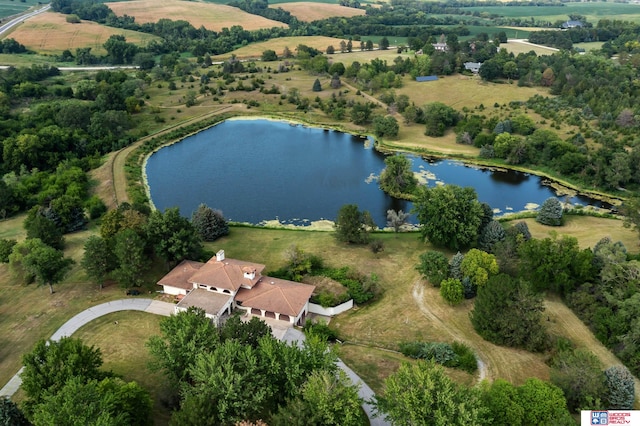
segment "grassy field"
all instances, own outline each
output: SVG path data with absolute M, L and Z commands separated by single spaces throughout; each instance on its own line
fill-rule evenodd
M 550 55 L 557 51 L 556 49 L 540 45 L 536 45 L 525 42 L 510 40 L 506 43 L 501 43 L 499 48 L 505 48 L 509 52 L 517 55 L 521 53 L 527 53 L 533 51 L 538 55 Z
M 163 317 L 157 315 L 133 311 L 124 311 L 110 314 L 99 318 L 79 329 L 72 337 L 82 339 L 86 345 L 93 345 L 100 349 L 104 360 L 103 370 L 112 371 L 127 381 L 135 381 L 149 391 L 154 402 L 153 417 L 155 425 L 164 425 L 168 424 L 171 412 L 161 403 L 167 394 L 165 377 L 159 372 L 153 372 L 148 369 L 148 364 L 151 358 L 145 344 L 150 335 L 160 335 L 159 323 Z
M 126 14 L 135 17 L 137 23 L 157 22 L 160 18 L 166 18 L 174 20 L 184 20 L 189 22 L 196 28 L 203 26 L 210 30 L 219 31 L 223 28 L 230 28 L 235 25 L 241 26 L 246 30 L 253 30 L 276 27 L 287 27 L 286 24 L 248 13 L 236 8 L 220 4 L 193 2 L 188 2 L 177 0 L 167 0 L 160 2 L 152 0 L 136 0 L 132 1 L 105 3 L 119 16 Z
M 26 0 L 22 1 L 8 0 L 0 0 L 0 19 L 13 15 L 15 15 L 24 12 L 28 9 L 35 6 L 39 6 L 43 3 L 36 0 Z
M 302 44 L 319 50 L 325 52 L 327 47 L 331 45 L 336 49 L 339 50 L 340 43 L 343 39 L 320 36 L 297 36 L 293 37 L 287 37 L 277 38 L 244 46 L 231 52 L 211 57 L 214 61 L 227 59 L 233 54 L 240 58 L 259 58 L 264 50 L 274 50 L 280 57 L 285 47 L 289 48 L 291 52 L 295 54 L 295 50 L 298 45 Z M 344 39 L 345 43 L 349 40 Z
M 282 3 L 270 6 L 276 8 L 281 8 L 288 11 L 300 21 L 307 22 L 324 19 L 332 17 L 350 17 L 364 15 L 366 10 L 340 6 L 339 4 L 321 3 L 297 2 L 292 2 L 290 3 Z
M 577 14 L 584 15 L 588 21 L 594 24 L 599 20 L 605 18 L 640 22 L 640 5 L 609 2 L 576 2 L 574 3 L 564 3 L 563 7 L 545 6 L 498 6 L 476 7 L 464 8 L 466 10 L 479 12 L 481 17 L 485 14 L 495 14 L 507 17 L 532 17 L 538 20 L 545 20 L 553 23 L 556 21 L 567 21 L 569 14 Z
M 9 36 L 37 53 L 54 55 L 59 54 L 67 48 L 74 53 L 76 48 L 90 47 L 93 54 L 100 55 L 107 53 L 103 45 L 111 35 L 123 35 L 128 42 L 143 46 L 157 38 L 153 35 L 127 30 L 108 27 L 89 21 L 83 21 L 78 24 L 67 23 L 65 15 L 49 11 L 36 16 L 24 22 L 13 30 Z

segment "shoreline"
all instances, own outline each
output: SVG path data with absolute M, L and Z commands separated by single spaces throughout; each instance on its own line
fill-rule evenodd
M 195 131 L 189 133 L 180 138 L 171 140 L 158 146 L 144 156 L 141 167 L 141 177 L 146 197 L 151 208 L 157 210 L 152 198 L 146 170 L 147 162 L 151 155 L 163 148 L 183 141 L 191 136 L 212 128 L 226 121 L 252 121 L 263 120 L 275 122 L 287 123 L 293 126 L 300 126 L 325 130 L 337 131 L 358 137 L 373 144 L 373 149 L 383 153 L 403 153 L 420 157 L 424 159 L 436 159 L 456 161 L 467 167 L 476 167 L 481 170 L 500 171 L 506 172 L 515 171 L 539 177 L 542 184 L 553 189 L 557 197 L 580 195 L 615 206 L 622 204 L 622 199 L 593 191 L 579 189 L 575 186 L 549 176 L 545 173 L 518 167 L 506 167 L 485 162 L 480 159 L 455 156 L 436 153 L 426 153 L 408 148 L 388 144 L 372 135 L 364 133 L 358 133 L 335 124 L 323 124 L 276 114 L 256 114 L 240 112 L 235 115 L 224 119 Z M 316 221 L 308 221 L 309 225 L 299 225 L 283 223 L 276 219 L 265 219 L 256 224 L 244 222 L 229 222 L 240 226 L 317 231 L 325 232 L 333 230 L 333 221 L 323 219 Z M 495 219 L 505 219 L 512 215 L 535 211 L 528 208 L 521 211 L 513 211 L 503 212 Z M 603 207 L 577 205 L 581 208 L 592 210 L 598 213 L 602 213 Z M 418 225 L 408 223 L 410 230 L 416 230 Z M 385 232 L 393 229 L 384 227 L 377 230 Z M 608 213 L 612 210 L 603 209 Z

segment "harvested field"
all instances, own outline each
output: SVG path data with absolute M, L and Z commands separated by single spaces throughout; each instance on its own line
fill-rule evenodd
M 88 47 L 92 49 L 92 53 L 99 55 L 107 53 L 102 45 L 113 35 L 122 35 L 126 38 L 127 42 L 142 46 L 157 38 L 152 35 L 134 31 L 109 27 L 88 21 L 83 21 L 78 24 L 67 23 L 65 15 L 53 12 L 46 12 L 27 20 L 10 34 L 11 37 L 28 48 L 39 53 L 54 54 L 60 54 L 65 48 L 75 53 L 75 49 Z
M 334 17 L 350 17 L 364 15 L 366 10 L 347 7 L 336 4 L 297 2 L 288 3 L 273 5 L 270 7 L 277 8 L 281 8 L 288 11 L 300 21 L 309 22 Z
M 517 55 L 520 53 L 527 53 L 533 50 L 537 55 L 550 55 L 557 51 L 557 49 L 541 45 L 534 44 L 523 40 L 515 40 L 511 39 L 506 43 L 500 43 L 500 48 L 505 48 L 508 52 L 513 53 Z
M 288 47 L 294 55 L 296 47 L 301 44 L 320 50 L 324 52 L 329 45 L 335 46 L 333 48 L 339 49 L 341 39 L 321 36 L 301 36 L 297 37 L 286 37 L 278 38 L 262 42 L 254 43 L 240 48 L 232 52 L 212 57 L 213 60 L 222 60 L 228 58 L 233 54 L 240 58 L 259 58 L 264 50 L 274 50 L 278 55 L 282 55 L 284 48 Z
M 160 2 L 152 0 L 135 0 L 122 2 L 105 3 L 118 16 L 127 15 L 135 17 L 137 23 L 143 23 L 156 22 L 162 18 L 187 21 L 196 28 L 203 26 L 207 29 L 217 31 L 237 25 L 241 26 L 246 30 L 255 30 L 276 27 L 288 27 L 284 23 L 272 20 L 256 15 L 252 15 L 237 8 L 218 4 L 180 1 L 176 0 L 168 0 Z

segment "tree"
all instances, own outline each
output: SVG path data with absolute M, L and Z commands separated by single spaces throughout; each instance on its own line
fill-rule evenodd
M 43 243 L 35 247 L 27 253 L 21 261 L 26 272 L 32 275 L 38 285 L 48 285 L 52 295 L 53 293 L 53 285 L 62 281 L 71 268 L 74 263 L 72 259 L 64 257 L 64 253 L 49 246 Z
M 541 240 L 531 239 L 519 245 L 518 250 L 521 265 L 519 273 L 532 284 L 533 289 L 538 292 L 550 290 L 562 295 L 566 295 L 573 291 L 578 285 L 590 280 L 594 276 L 593 269 L 593 254 L 590 249 L 580 250 L 577 239 L 566 235 L 559 239 L 556 234 Z
M 144 253 L 145 245 L 145 241 L 134 231 L 130 229 L 125 229 L 116 234 L 115 240 L 114 253 L 118 262 L 118 267 L 113 271 L 113 275 L 123 288 L 132 287 L 138 287 L 142 285 L 142 278 L 141 276 L 148 267 L 149 262 Z
M 88 277 L 98 283 L 102 290 L 104 282 L 108 274 L 116 268 L 116 259 L 110 244 L 104 239 L 98 236 L 92 235 L 85 241 L 83 257 L 81 261 L 81 265 Z
M 606 394 L 605 376 L 602 371 L 602 365 L 598 358 L 592 353 L 583 349 L 571 349 L 558 352 L 552 360 L 550 374 L 551 382 L 562 390 L 567 401 L 568 409 L 572 412 L 578 412 L 584 409 L 605 409 L 604 402 Z
M 57 226 L 53 220 L 44 216 L 39 208 L 35 206 L 29 213 L 23 224 L 24 227 L 27 232 L 27 238 L 35 239 L 39 239 L 46 244 L 57 249 L 62 249 L 64 246 L 64 239 L 62 229 Z
M 210 319 L 206 317 L 203 310 L 195 308 L 190 308 L 186 311 L 182 311 L 160 321 L 161 336 L 152 336 L 146 344 L 153 359 L 151 366 L 154 370 L 162 370 L 170 380 L 173 386 L 177 386 L 181 383 L 187 383 L 192 381 L 190 366 L 193 365 L 199 353 L 213 350 L 219 342 L 219 334 Z
M 384 116 L 376 116 L 373 121 L 374 127 L 374 132 L 378 137 L 382 137 L 386 136 L 392 138 L 397 136 L 399 131 L 399 125 L 397 121 L 394 117 L 390 116 L 382 117 Z
M 339 77 L 339 73 L 338 72 L 334 72 L 331 80 L 330 85 L 332 89 L 336 89 L 340 88 L 342 83 Z
M 378 413 L 394 424 L 405 425 L 416 425 L 427 424 L 435 426 L 464 425 L 480 425 L 483 412 L 478 393 L 475 389 L 465 387 L 458 385 L 448 378 L 442 367 L 433 362 L 419 361 L 415 364 L 403 363 L 397 372 L 388 377 L 385 381 L 384 397 L 377 395 L 374 402 Z
M 467 247 L 476 241 L 483 213 L 482 205 L 478 202 L 475 190 L 469 187 L 464 188 L 454 185 L 445 185 L 432 188 L 424 186 L 418 187 L 414 203 L 414 211 L 417 215 L 421 227 L 420 231 L 423 237 L 435 245 L 457 250 Z
M 333 55 L 335 53 L 335 49 L 333 45 L 329 45 L 326 49 L 326 54 L 331 55 Z
M 492 253 L 493 247 L 506 239 L 506 232 L 504 228 L 500 222 L 493 220 L 481 230 L 478 240 L 479 247 L 489 253 Z
M 411 160 L 401 154 L 385 157 L 385 168 L 380 175 L 379 182 L 380 188 L 388 194 L 395 196 L 400 196 L 403 194 L 411 194 L 415 189 L 417 185 L 417 180 L 411 168 Z
M 206 426 L 234 424 L 245 419 L 254 420 L 258 419 L 273 389 L 262 372 L 261 362 L 257 350 L 233 340 L 229 340 L 215 347 L 212 351 L 197 354 L 195 361 L 189 368 L 192 379 L 192 385 L 183 387 L 180 409 L 172 414 L 172 423 L 181 425 Z
M 138 47 L 134 44 L 126 42 L 126 38 L 122 35 L 111 35 L 107 41 L 103 45 L 104 49 L 106 50 L 109 57 L 110 63 L 117 65 L 120 64 L 131 63 L 134 57 L 138 52 Z
M 545 225 L 552 226 L 561 226 L 563 223 L 563 209 L 562 205 L 559 200 L 555 197 L 550 197 L 544 201 L 536 218 L 536 221 Z
M 13 251 L 13 247 L 17 244 L 17 240 L 0 238 L 0 263 L 9 263 L 9 257 L 12 251 Z
M 201 240 L 196 230 L 189 220 L 181 216 L 178 208 L 169 208 L 163 213 L 156 210 L 150 215 L 146 225 L 146 232 L 148 241 L 153 247 L 155 254 L 162 259 L 170 266 L 172 266 L 185 259 L 199 259 L 202 249 Z
M 536 378 L 529 378 L 518 390 L 520 404 L 524 409 L 524 416 L 521 424 L 526 425 L 552 424 L 560 426 L 574 426 L 575 422 L 567 409 L 566 402 L 561 389 L 549 383 Z
M 15 403 L 11 401 L 8 397 L 0 397 L 0 426 L 30 426 L 31 424 L 26 418 L 24 414 Z
M 370 51 L 373 50 L 373 44 L 372 40 L 367 40 L 365 44 L 365 48 Z
M 461 280 L 463 279 L 463 275 L 461 269 L 461 264 L 464 259 L 464 255 L 458 251 L 449 261 L 449 273 L 451 277 Z
M 622 213 L 625 217 L 624 222 L 624 227 L 632 227 L 640 233 L 640 196 L 634 195 L 625 200 L 622 205 L 620 209 Z
M 503 379 L 498 379 L 490 383 L 484 380 L 480 385 L 482 388 L 481 396 L 483 404 L 487 410 L 490 421 L 485 422 L 495 425 L 505 426 L 512 425 L 522 425 L 524 414 L 524 408 L 521 403 L 517 387 Z
M 339 211 L 334 226 L 336 233 L 336 237 L 339 241 L 354 244 L 367 244 L 369 241 L 369 231 L 376 228 L 376 226 L 368 211 L 359 211 L 358 206 L 353 204 L 342 205 Z
M 605 382 L 607 390 L 606 400 L 606 405 L 608 409 L 622 409 L 629 410 L 633 408 L 635 397 L 635 392 L 634 379 L 632 374 L 625 366 L 619 365 L 615 365 L 605 370 Z
M 34 426 L 56 426 L 68 424 L 89 424 L 119 426 L 146 426 L 150 424 L 150 417 L 152 406 L 152 401 L 147 391 L 134 382 L 127 383 L 118 378 L 106 378 L 102 380 L 91 380 L 87 381 L 80 377 L 73 377 L 67 381 L 57 393 L 46 395 L 42 403 L 36 406 L 33 416 Z
M 452 305 L 456 305 L 460 303 L 464 298 L 464 292 L 463 285 L 461 281 L 455 278 L 449 278 L 442 281 L 440 288 L 440 293 L 443 298 L 447 302 Z
M 22 388 L 28 398 L 25 404 L 26 411 L 30 412 L 36 405 L 44 401 L 47 395 L 55 395 L 60 391 L 67 381 L 75 377 L 80 378 L 84 381 L 103 379 L 109 375 L 99 369 L 103 363 L 100 349 L 93 346 L 87 346 L 79 339 L 68 337 L 63 337 L 58 341 L 39 340 L 32 351 L 24 355 L 22 361 L 25 368 L 21 374 Z
M 343 40 L 341 40 L 339 44 L 340 44 L 340 47 L 341 53 L 346 53 L 347 51 L 347 46 L 345 41 Z
M 268 49 L 262 52 L 262 61 L 268 62 L 269 61 L 276 61 L 278 58 L 276 52 L 273 50 Z
M 384 37 L 380 40 L 379 45 L 379 49 L 382 50 L 388 50 L 389 46 L 389 41 L 387 37 Z
M 393 228 L 394 232 L 398 233 L 403 225 L 407 222 L 407 220 L 411 215 L 402 211 L 403 210 L 396 211 L 390 208 L 387 212 L 387 226 Z
M 233 339 L 244 345 L 248 345 L 254 348 L 258 347 L 260 339 L 266 336 L 271 336 L 271 327 L 257 317 L 252 317 L 250 321 L 244 322 L 241 319 L 239 315 L 233 315 L 225 321 L 223 325 L 219 330 L 220 336 L 222 341 Z
M 460 266 L 463 277 L 469 277 L 473 285 L 480 286 L 485 285 L 490 276 L 497 274 L 499 270 L 495 255 L 493 255 L 477 249 L 471 249 L 465 256 Z
M 204 241 L 210 242 L 229 234 L 229 226 L 221 211 L 212 209 L 205 204 L 200 204 L 197 210 L 192 215 L 191 222 L 195 229 L 202 239 Z
M 333 425 L 340 426 L 357 426 L 363 424 L 365 416 L 361 406 L 363 401 L 358 395 L 358 387 L 352 384 L 345 372 L 339 370 L 337 375 L 324 371 L 314 371 L 301 389 L 300 396 L 281 407 L 279 411 L 270 423 L 276 426 L 304 425 L 315 426 Z
M 317 92 L 322 91 L 322 87 L 320 82 L 318 78 L 316 78 L 313 84 L 312 90 L 315 92 Z
M 438 251 L 428 251 L 421 254 L 419 258 L 419 264 L 415 266 L 417 271 L 420 272 L 424 279 L 428 280 L 434 287 L 439 287 L 443 280 L 447 279 L 450 275 L 449 262 L 444 254 Z
M 486 340 L 499 345 L 523 348 L 530 351 L 540 351 L 545 349 L 547 342 L 547 335 L 542 323 L 542 313 L 544 309 L 542 298 L 532 292 L 528 284 L 520 280 L 514 279 L 505 274 L 500 274 L 490 278 L 484 286 L 478 288 L 478 292 L 475 302 L 474 308 L 470 314 L 470 320 L 475 330 Z M 500 315 L 495 314 L 500 311 Z
M 447 128 L 455 125 L 459 119 L 459 115 L 456 110 L 441 102 L 434 102 L 426 105 L 423 107 L 426 126 L 425 134 L 428 136 L 432 136 L 436 137 L 443 136 Z

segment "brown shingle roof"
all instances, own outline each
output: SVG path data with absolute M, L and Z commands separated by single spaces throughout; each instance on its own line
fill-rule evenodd
M 244 307 L 249 307 L 296 317 L 302 310 L 314 291 L 315 286 L 264 276 L 252 289 L 241 288 L 236 295 L 235 300 L 240 303 Z
M 235 292 L 242 286 L 252 287 L 257 283 L 260 278 L 260 274 L 265 267 L 265 265 L 232 259 L 225 259 L 219 262 L 214 256 L 188 279 L 190 283 L 203 284 L 221 289 L 226 289 Z M 249 271 L 255 271 L 255 278 L 252 280 L 244 277 L 244 272 L 245 267 Z
M 193 285 L 189 280 L 205 263 L 187 260 L 184 260 L 167 274 L 158 281 L 158 285 L 165 285 L 188 290 L 193 289 Z

